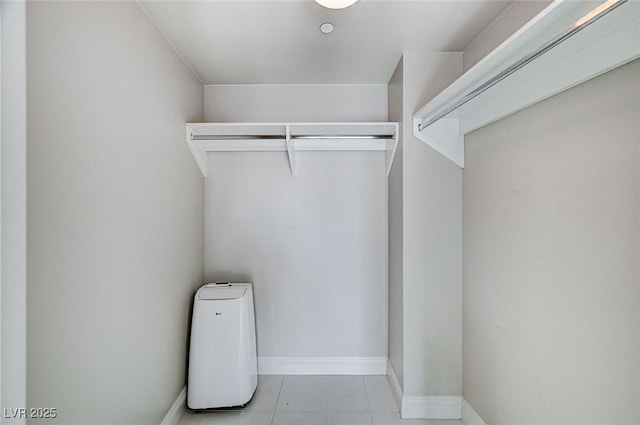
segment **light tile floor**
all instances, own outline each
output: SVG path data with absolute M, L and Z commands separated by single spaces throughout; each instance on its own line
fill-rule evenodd
M 462 421 L 410 420 L 401 419 L 386 376 L 286 376 L 260 375 L 256 392 L 251 402 L 243 409 L 216 410 L 197 413 L 188 410 L 179 425 L 215 425 L 219 424 L 232 425 L 462 425 Z

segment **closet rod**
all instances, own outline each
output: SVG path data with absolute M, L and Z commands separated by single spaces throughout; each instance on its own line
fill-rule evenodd
M 306 139 L 310 140 L 325 139 L 343 139 L 347 140 L 362 139 L 374 139 L 393 140 L 395 137 L 392 135 L 291 135 L 290 138 L 293 139 Z
M 218 140 L 222 141 L 227 140 L 284 140 L 286 136 L 282 135 L 197 135 L 191 134 L 191 141 L 214 141 Z
M 429 119 L 426 119 L 419 123 L 417 127 L 420 132 L 429 126 L 465 104 L 498 83 L 555 47 L 607 14 L 628 1 L 629 0 L 608 0 L 579 19 L 573 24 L 542 45 L 535 51 L 524 57 L 478 87 L 462 97 L 451 106 Z
M 191 141 L 218 141 L 241 140 L 286 140 L 286 136 L 282 135 L 195 135 L 191 134 Z M 329 139 L 352 140 L 360 140 L 364 139 L 371 140 L 393 140 L 396 138 L 392 135 L 291 135 L 289 139 L 296 140 L 316 140 Z

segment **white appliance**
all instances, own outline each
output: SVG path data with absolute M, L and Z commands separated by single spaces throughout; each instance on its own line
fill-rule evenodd
M 257 386 L 257 372 L 256 339 L 252 285 L 248 283 L 205 284 L 195 293 L 191 333 L 188 376 L 187 406 L 192 409 L 204 409 L 245 405 L 251 399 Z

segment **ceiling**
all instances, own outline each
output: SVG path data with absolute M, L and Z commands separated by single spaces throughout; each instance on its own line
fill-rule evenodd
M 450 0 L 446 1 L 422 0 L 362 0 L 345 10 L 329 10 L 310 0 L 288 0 L 284 1 L 264 0 L 212 0 L 206 1 L 138 1 L 154 23 L 178 51 L 204 84 L 387 84 L 403 51 L 462 51 L 513 1 L 493 0 Z M 324 21 L 335 24 L 334 32 L 327 35 L 321 33 L 319 27 Z

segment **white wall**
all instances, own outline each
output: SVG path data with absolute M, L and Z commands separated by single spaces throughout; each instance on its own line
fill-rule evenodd
M 387 121 L 387 85 L 377 85 L 205 85 L 205 114 L 207 122 L 298 122 L 311 121 L 338 122 L 361 121 Z
M 404 53 L 403 58 L 403 222 L 404 229 L 403 250 L 404 378 L 404 396 L 456 396 L 461 394 L 461 356 L 462 214 L 462 170 L 412 135 L 412 114 L 459 76 L 462 71 L 462 53 Z
M 461 361 L 462 219 L 462 172 L 459 168 L 412 135 L 412 114 L 459 76 L 462 71 L 462 53 L 410 53 L 405 52 L 389 83 L 389 118 L 401 121 L 401 141 L 389 179 L 389 242 L 389 290 L 390 360 L 402 392 L 401 411 L 405 418 L 459 418 L 460 405 L 441 409 L 432 405 L 444 401 L 433 397 L 459 397 L 461 393 Z
M 402 389 L 404 381 L 404 373 L 403 364 L 404 360 L 403 321 L 403 233 L 403 151 L 402 147 L 403 133 L 403 125 L 399 125 L 399 142 L 389 177 L 389 188 L 388 192 L 389 206 L 389 338 L 389 361 Z M 388 101 L 389 121 L 396 122 L 403 122 L 403 59 L 401 58 L 393 74 L 388 86 Z
M 41 423 L 80 424 L 159 424 L 185 383 L 186 351 L 189 310 L 194 289 L 203 282 L 203 179 L 184 141 L 184 122 L 202 120 L 203 104 L 202 87 L 135 2 L 29 2 L 27 7 L 28 87 L 28 404 L 34 407 L 57 407 L 59 418 Z
M 628 64 L 466 136 L 464 181 L 464 397 L 487 423 L 640 424 L 640 247 L 640 84 L 640 60 Z
M 24 408 L 26 404 L 26 129 L 26 9 L 25 2 L 19 1 L 0 2 L 1 77 L 1 145 L 0 156 L 2 161 L 1 166 L 1 244 L 0 271 L 2 284 L 0 294 L 1 303 L 0 388 L 0 407 L 5 408 Z M 25 422 L 22 418 L 2 419 L 2 423 L 21 424 Z
M 296 157 L 297 172 L 295 177 L 291 176 L 285 152 L 209 154 L 209 176 L 206 180 L 206 229 L 205 266 L 207 280 L 249 281 L 254 283 L 259 356 L 288 357 L 387 357 L 387 178 L 384 172 L 384 152 L 299 152 Z M 208 86 L 206 90 L 207 121 L 270 121 L 340 121 L 344 119 L 362 121 L 387 121 L 386 86 L 247 86 Z M 251 114 L 245 115 L 245 108 L 224 108 L 234 99 L 261 99 L 266 90 L 271 91 L 266 103 L 253 105 Z M 335 111 L 348 103 L 351 111 L 344 115 Z
M 209 155 L 209 176 L 206 181 L 206 275 L 209 280 L 249 281 L 254 283 L 259 356 L 292 357 L 387 357 L 387 199 L 383 152 L 302 152 L 296 156 L 298 175 L 291 177 L 285 154 L 279 153 L 222 153 Z

